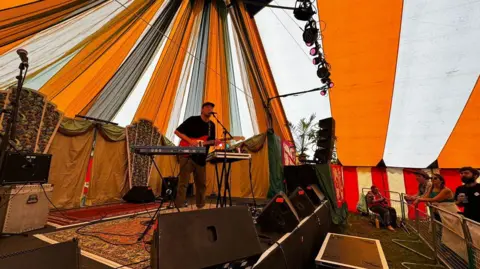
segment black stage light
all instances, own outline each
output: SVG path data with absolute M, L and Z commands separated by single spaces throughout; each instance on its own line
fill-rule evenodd
M 303 21 L 309 21 L 311 18 L 315 13 L 313 10 L 312 6 L 312 2 L 311 2 L 307 0 L 297 0 L 296 3 L 294 11 L 294 15 L 296 19 Z
M 321 63 L 322 61 L 322 57 L 320 56 L 313 58 L 312 63 L 315 65 L 317 65 Z
M 334 87 L 334 83 L 332 82 L 330 78 L 322 78 L 321 81 L 323 84 L 327 85 L 328 88 L 332 88 Z
M 316 22 L 312 20 L 310 20 L 305 26 L 303 34 L 303 39 L 306 44 L 313 44 L 317 41 L 319 32 L 317 27 L 316 26 Z
M 330 76 L 330 73 L 328 69 L 325 65 L 320 65 L 317 70 L 317 76 L 322 79 L 326 78 Z
M 321 90 L 320 92 L 321 96 L 326 96 L 327 92 L 327 90 L 323 89 L 325 90 Z
M 315 55 L 319 54 L 319 47 L 317 46 L 314 47 L 310 49 L 310 54 L 311 56 L 315 56 Z

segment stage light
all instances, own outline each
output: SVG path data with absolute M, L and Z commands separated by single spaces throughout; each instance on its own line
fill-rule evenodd
M 315 57 L 312 61 L 313 64 L 316 65 L 320 64 L 322 62 L 322 58 L 319 56 L 317 57 Z
M 334 86 L 334 84 L 329 77 L 327 78 L 322 78 L 321 81 L 323 84 L 327 85 L 328 88 L 333 88 Z
M 306 43 L 307 47 L 311 47 L 314 43 Z
M 303 34 L 303 38 L 304 42 L 308 44 L 312 44 L 316 42 L 314 41 L 317 41 L 319 32 L 316 26 L 316 22 L 312 20 L 310 20 L 305 26 Z
M 317 70 L 317 76 L 322 79 L 327 78 L 330 76 L 330 73 L 328 69 L 325 65 L 320 65 Z
M 309 21 L 311 18 L 315 13 L 313 10 L 311 1 L 305 0 L 297 0 L 296 3 L 294 11 L 294 15 L 297 20 L 305 21 Z
M 319 53 L 319 49 L 317 46 L 310 49 L 310 55 L 313 56 L 317 55 Z
M 327 90 L 323 89 L 325 90 L 321 90 L 320 92 L 321 96 L 325 96 L 327 94 Z

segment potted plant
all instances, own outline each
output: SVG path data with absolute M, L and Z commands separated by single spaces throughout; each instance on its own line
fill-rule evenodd
M 316 115 L 312 114 L 307 118 L 303 118 L 295 125 L 290 122 L 288 123 L 290 128 L 291 129 L 295 139 L 294 140 L 297 152 L 298 152 L 298 159 L 300 163 L 305 163 L 309 156 L 308 156 L 307 152 L 310 148 L 316 141 Z

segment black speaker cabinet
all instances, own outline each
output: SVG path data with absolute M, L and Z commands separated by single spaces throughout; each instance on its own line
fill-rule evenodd
M 152 191 L 150 187 L 144 186 L 134 186 L 124 195 L 123 200 L 127 202 L 134 203 L 150 203 L 155 201 L 155 196 Z
M 78 247 L 78 242 L 75 240 L 67 242 L 60 243 L 25 251 L 10 254 L 0 255 L 0 268 L 17 269 L 33 268 L 38 269 L 76 269 L 80 268 L 79 262 L 80 258 L 80 250 Z
M 317 185 L 309 185 L 304 189 L 311 202 L 317 207 L 318 206 L 325 200 L 325 195 L 320 190 Z
M 318 181 L 316 173 L 315 166 L 313 165 L 302 165 L 298 166 L 284 166 L 284 175 L 287 187 L 288 193 L 289 195 L 293 191 L 298 187 L 300 187 L 304 189 L 308 186 L 318 184 Z
M 287 196 L 282 192 L 271 199 L 271 201 L 265 206 L 263 210 L 258 217 L 256 221 L 259 232 L 263 234 L 282 234 L 290 232 L 299 224 L 299 218 L 295 209 Z
M 289 198 L 297 213 L 299 218 L 301 220 L 311 215 L 315 211 L 315 207 L 305 192 L 301 187 L 298 187 L 290 196 Z
M 51 161 L 52 155 L 50 154 L 25 153 L 7 152 L 2 167 L 0 177 L 0 185 L 28 184 L 32 184 L 36 183 L 40 184 L 44 184 L 48 182 Z
M 236 262 L 240 264 L 248 263 L 255 264 L 262 252 L 251 214 L 247 207 L 230 207 L 168 214 L 160 215 L 151 250 L 151 269 L 188 269 L 211 268 L 223 268 L 226 263 Z

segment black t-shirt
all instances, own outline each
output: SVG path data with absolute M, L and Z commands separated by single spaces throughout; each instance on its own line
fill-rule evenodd
M 216 132 L 214 123 L 210 121 L 206 122 L 199 116 L 192 116 L 183 122 L 176 130 L 181 133 L 193 139 L 199 138 L 204 136 L 208 136 L 208 140 L 214 140 Z M 200 165 L 204 166 L 206 163 L 206 155 L 197 155 L 191 157 L 193 161 Z M 209 148 L 207 147 L 207 153 Z
M 461 186 L 457 187 L 455 194 L 455 200 L 457 200 L 457 198 L 460 193 L 464 193 L 466 197 L 465 199 L 468 200 L 468 203 L 460 203 L 459 205 L 460 207 L 464 206 L 464 216 L 475 221 L 480 222 L 480 184 L 476 184 L 475 186 L 471 187 Z

